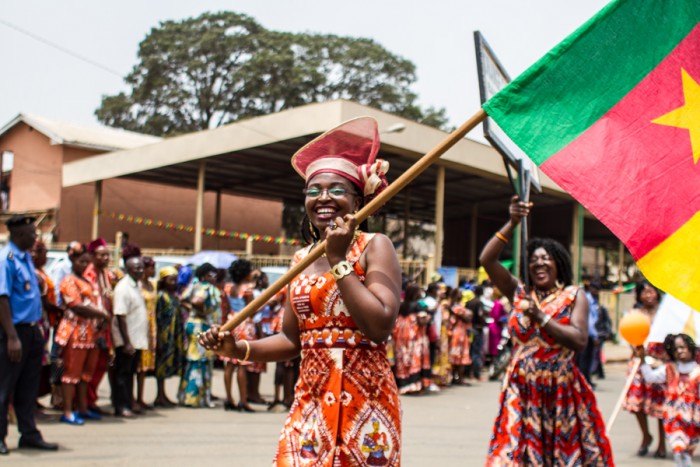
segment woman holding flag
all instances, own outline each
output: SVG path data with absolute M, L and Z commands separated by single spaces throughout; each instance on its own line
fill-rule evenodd
M 588 304 L 583 290 L 572 284 L 571 260 L 563 246 L 554 240 L 533 238 L 527 245 L 528 284 L 523 284 L 498 262 L 498 258 L 516 226 L 529 214 L 532 204 L 519 201 L 515 195 L 510 203 L 510 219 L 485 246 L 480 256 L 480 261 L 494 284 L 515 305 L 508 321 L 509 330 L 516 342 L 514 353 L 503 383 L 499 413 L 495 422 L 486 464 L 490 466 L 535 465 L 563 465 L 614 466 L 612 451 L 592 390 L 573 362 L 574 353 L 585 348 L 587 341 Z
M 299 150 L 292 158 L 292 164 L 305 181 L 305 202 L 306 216 L 302 224 L 302 234 L 310 245 L 295 254 L 292 264 L 301 261 L 317 242 L 325 241 L 325 253 L 289 283 L 281 334 L 254 341 L 236 340 L 230 332 L 220 332 L 217 325 L 200 337 L 200 342 L 221 355 L 248 361 L 288 361 L 301 353 L 301 375 L 295 391 L 295 399 L 281 435 L 275 465 L 310 465 L 330 467 L 334 465 L 400 465 L 400 404 L 397 387 L 386 355 L 385 343 L 394 329 L 400 302 L 401 278 L 399 262 L 391 241 L 382 234 L 368 234 L 358 229 L 353 214 L 366 202 L 387 186 L 385 175 L 389 163 L 375 159 L 379 149 L 377 122 L 370 117 L 361 117 L 344 123 L 320 136 Z

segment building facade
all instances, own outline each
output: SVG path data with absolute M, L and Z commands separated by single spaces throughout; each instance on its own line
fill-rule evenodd
M 21 114 L 0 129 L 0 150 L 8 170 L 3 172 L 2 183 L 7 189 L 5 216 L 15 213 L 34 213 L 39 219 L 43 238 L 50 242 L 89 241 L 91 237 L 96 183 L 88 183 L 67 187 L 62 186 L 63 164 L 118 150 L 128 149 L 160 142 L 161 138 L 99 126 L 90 127 L 61 122 L 33 115 Z M 192 249 L 193 233 L 173 228 L 159 228 L 146 222 L 134 223 L 118 219 L 131 216 L 178 225 L 193 226 L 197 192 L 189 188 L 117 178 L 102 181 L 102 199 L 98 235 L 113 243 L 117 231 L 129 233 L 130 241 L 146 248 L 173 249 Z M 276 237 L 281 233 L 282 202 L 278 200 L 236 196 L 231 194 L 207 192 L 204 197 L 203 227 Z M 202 249 L 244 250 L 245 240 L 205 236 L 202 242 Z M 254 245 L 255 254 L 276 254 L 280 248 L 274 244 L 261 242 Z M 216 225 L 217 203 L 219 207 L 219 225 Z

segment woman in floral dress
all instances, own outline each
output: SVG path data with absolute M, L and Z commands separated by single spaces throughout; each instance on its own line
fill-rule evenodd
M 361 466 L 380 461 L 384 465 L 400 465 L 400 405 L 398 392 L 385 351 L 385 343 L 394 328 L 400 302 L 401 275 L 398 260 L 391 241 L 383 234 L 369 234 L 356 230 L 356 219 L 351 214 L 387 183 L 384 176 L 389 164 L 375 160 L 379 147 L 377 124 L 373 118 L 363 117 L 349 121 L 317 138 L 295 154 L 292 164 L 306 181 L 305 200 L 306 217 L 301 229 L 312 245 L 296 252 L 292 265 L 306 256 L 317 241 L 325 240 L 325 255 L 318 258 L 289 283 L 282 333 L 252 342 L 236 341 L 230 333 L 221 333 L 215 328 L 201 336 L 201 341 L 219 353 L 245 360 L 274 361 L 291 359 L 301 352 L 301 375 L 296 387 L 295 399 L 281 435 L 275 460 L 277 466 Z M 381 441 L 370 447 L 369 439 Z M 382 455 L 378 455 L 376 447 L 381 447 Z
M 157 334 L 155 374 L 157 379 L 157 394 L 154 405 L 160 407 L 170 407 L 176 404 L 169 400 L 165 391 L 165 379 L 175 376 L 180 377 L 182 373 L 185 357 L 185 327 L 183 323 L 179 297 L 176 292 L 178 272 L 173 266 L 167 266 L 159 271 L 158 298 L 156 308 Z
M 204 263 L 195 270 L 195 279 L 183 296 L 183 300 L 187 299 L 192 309 L 186 324 L 186 361 L 178 394 L 178 404 L 194 407 L 213 407 L 211 396 L 211 391 L 214 355 L 198 342 L 196 336 L 207 331 L 213 323 L 219 324 L 221 317 L 221 294 L 217 285 L 218 271 L 211 263 Z
M 246 362 L 240 362 L 236 359 L 223 356 L 218 357 L 224 362 L 224 382 L 226 393 L 225 410 L 238 410 L 246 412 L 252 412 L 255 410 L 249 405 L 248 388 L 248 371 L 247 367 L 255 365 L 258 372 L 262 370 L 261 366 L 266 364 Z M 232 283 L 226 287 L 226 297 L 230 310 L 227 319 L 231 319 L 249 303 L 253 300 L 256 275 L 259 271 L 255 270 L 249 260 L 239 259 L 231 263 L 228 270 Z M 251 341 L 257 338 L 253 318 L 249 318 L 236 329 L 236 338 L 245 339 Z M 237 372 L 237 381 L 239 388 L 239 405 L 235 404 L 232 393 L 232 384 L 234 372 Z
M 427 324 L 429 320 L 429 316 L 425 310 L 421 308 L 419 301 L 423 292 L 416 283 L 409 283 L 406 288 L 405 296 L 400 308 L 396 326 L 393 335 L 395 358 L 395 373 L 400 394 L 418 393 L 429 388 L 431 380 L 431 373 Z
M 83 425 L 85 419 L 97 420 L 101 418 L 100 414 L 88 409 L 87 398 L 87 385 L 90 381 L 99 356 L 99 350 L 96 346 L 96 335 L 106 324 L 109 317 L 108 313 L 97 304 L 97 292 L 82 275 L 90 262 L 90 256 L 83 245 L 73 251 L 70 257 L 72 265 L 71 273 L 63 278 L 60 285 L 60 291 L 66 310 L 56 330 L 55 343 L 62 349 L 63 371 L 61 379 L 64 407 L 60 421 L 72 425 Z M 74 396 L 77 403 L 78 412 L 73 411 Z
M 471 364 L 470 345 L 470 333 L 472 326 L 472 312 L 462 305 L 462 291 L 458 288 L 454 288 L 449 294 L 450 329 L 449 362 L 453 371 L 453 384 L 470 385 L 465 379 L 466 367 Z
M 515 466 L 530 465 L 553 466 L 614 466 L 611 447 L 605 433 L 605 426 L 592 390 L 573 362 L 574 352 L 583 350 L 587 344 L 588 304 L 583 290 L 572 285 L 571 259 L 561 244 L 549 239 L 532 239 L 527 246 L 528 271 L 529 275 L 528 292 L 521 282 L 499 263 L 498 258 L 514 229 L 529 212 L 532 204 L 519 201 L 516 195 L 510 204 L 510 219 L 485 246 L 480 256 L 480 261 L 494 284 L 514 305 L 508 321 L 509 330 L 516 343 L 513 356 L 503 382 L 499 412 L 495 422 L 486 463 L 487 466 Z

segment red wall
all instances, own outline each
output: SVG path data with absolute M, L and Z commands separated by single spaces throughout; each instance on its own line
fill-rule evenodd
M 14 155 L 14 165 L 11 181 L 9 211 L 43 210 L 58 207 L 60 203 L 60 198 L 63 156 L 61 145 L 51 145 L 49 139 L 44 135 L 23 123 L 20 123 L 2 137 L 0 141 L 0 151 L 12 151 Z
M 55 241 L 62 242 L 74 240 L 89 241 L 92 227 L 92 215 L 94 199 L 94 184 L 88 184 L 65 188 L 61 187 L 63 163 L 92 156 L 100 152 L 60 145 L 52 145 L 47 136 L 20 122 L 0 139 L 0 151 L 12 151 L 14 155 L 14 168 L 12 173 L 9 210 L 13 212 L 59 208 Z M 121 179 L 103 181 L 102 211 L 137 216 L 194 226 L 196 194 L 195 190 Z M 221 228 L 246 233 L 279 236 L 281 232 L 282 202 L 222 195 L 221 212 Z M 147 248 L 193 249 L 194 233 L 163 230 L 154 227 L 142 226 L 101 216 L 99 235 L 113 243 L 117 231 L 129 232 L 131 242 Z M 216 194 L 205 193 L 204 228 L 215 228 L 215 212 Z M 277 245 L 254 242 L 254 254 L 277 254 L 280 249 Z M 245 241 L 220 239 L 217 244 L 220 249 L 245 250 Z M 216 238 L 203 237 L 203 249 L 217 248 Z
M 195 218 L 196 190 L 187 189 L 123 179 L 113 179 L 103 182 L 102 212 L 138 216 L 169 222 L 194 226 Z M 279 236 L 281 231 L 282 202 L 227 195 L 222 195 L 221 216 L 221 229 L 257 234 Z M 63 189 L 58 241 L 63 242 L 74 240 L 87 241 L 91 231 L 94 188 L 92 183 Z M 129 232 L 130 241 L 142 247 L 157 248 L 193 249 L 194 234 L 141 225 L 101 216 L 99 234 L 112 243 L 118 230 Z M 215 193 L 205 193 L 204 228 L 215 227 Z M 245 242 L 241 240 L 219 239 L 219 249 L 245 250 Z M 278 246 L 254 242 L 254 253 L 278 254 Z M 203 249 L 212 249 L 216 247 L 215 238 L 204 236 Z

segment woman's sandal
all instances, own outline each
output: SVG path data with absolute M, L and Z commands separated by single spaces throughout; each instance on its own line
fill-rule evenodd
M 638 456 L 643 457 L 647 455 L 649 451 L 649 447 L 652 443 L 654 438 L 650 436 L 648 442 L 640 447 L 637 453 Z
M 654 455 L 653 457 L 656 458 L 663 459 L 667 457 L 667 454 L 665 450 L 663 451 L 657 450 Z
M 238 406 L 238 410 L 242 412 L 254 413 L 257 411 L 253 409 L 248 405 L 241 403 L 239 403 Z

